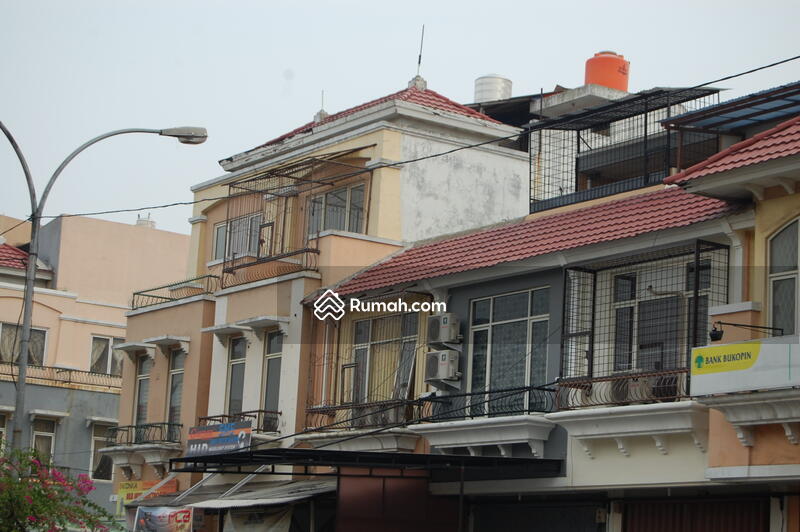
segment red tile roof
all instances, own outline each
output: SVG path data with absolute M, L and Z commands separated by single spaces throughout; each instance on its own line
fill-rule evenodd
M 771 129 L 738 143 L 675 175 L 667 178 L 665 182 L 671 184 L 683 184 L 694 179 L 793 155 L 800 154 L 800 115 Z
M 349 294 L 488 267 L 588 245 L 628 238 L 654 231 L 686 226 L 719 217 L 737 210 L 737 205 L 717 199 L 691 194 L 675 187 L 637 195 L 592 206 L 483 230 L 473 233 L 413 247 L 359 273 L 339 286 L 336 291 L 341 294 Z
M 19 269 L 23 270 L 26 268 L 28 253 L 8 244 L 2 243 L 4 244 L 0 244 L 0 267 Z
M 475 118 L 494 123 L 501 123 L 496 120 L 484 114 L 451 100 L 436 92 L 428 89 L 421 90 L 413 86 L 408 88 L 331 115 L 317 122 L 312 121 L 289 132 L 256 147 L 259 148 L 275 144 L 300 134 L 310 132 L 315 128 L 378 105 L 391 101 L 400 100 L 451 113 Z

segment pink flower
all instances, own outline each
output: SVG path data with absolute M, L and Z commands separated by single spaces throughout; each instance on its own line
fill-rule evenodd
M 28 504 L 32 504 L 33 502 L 33 500 L 31 496 L 26 495 L 24 498 Z
M 28 522 L 33 523 L 35 523 L 37 520 L 38 519 L 34 516 L 27 516 L 27 518 Z

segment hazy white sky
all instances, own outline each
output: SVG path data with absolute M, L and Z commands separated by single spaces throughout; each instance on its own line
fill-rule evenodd
M 582 84 L 584 61 L 596 51 L 608 49 L 624 54 L 631 63 L 631 91 L 660 86 L 689 86 L 800 54 L 797 22 L 800 18 L 800 3 L 795 0 L 729 1 L 605 2 L 575 0 L 567 2 L 380 1 L 302 2 L 188 1 L 172 2 L 0 0 L 0 118 L 17 138 L 41 187 L 61 160 L 78 145 L 101 132 L 128 127 L 160 128 L 183 125 L 206 126 L 211 138 L 201 146 L 186 146 L 152 135 L 129 135 L 106 140 L 81 154 L 62 175 L 49 200 L 46 214 L 136 207 L 191 199 L 190 185 L 222 174 L 218 160 L 251 148 L 310 120 L 320 106 L 320 90 L 325 90 L 325 109 L 332 113 L 403 88 L 415 73 L 420 26 L 427 25 L 422 71 L 430 88 L 463 103 L 472 101 L 474 78 L 493 71 L 513 79 L 513 95 L 535 93 L 558 84 L 570 87 Z M 0 213 L 23 218 L 29 214 L 28 194 L 19 165 L 5 138 L 0 136 Z M 726 83 L 728 98 L 800 79 L 800 60 Z M 189 232 L 190 206 L 151 211 L 160 229 Z M 115 221 L 134 222 L 136 213 L 104 216 Z

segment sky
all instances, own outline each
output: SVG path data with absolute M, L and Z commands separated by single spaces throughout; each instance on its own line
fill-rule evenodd
M 631 92 L 659 86 L 692 86 L 800 54 L 797 0 L 644 2 L 640 1 L 503 2 L 423 1 L 252 2 L 248 1 L 0 1 L 0 118 L 19 143 L 33 172 L 39 193 L 57 166 L 73 149 L 98 134 L 125 127 L 162 128 L 187 125 L 207 127 L 210 137 L 205 144 L 190 147 L 159 135 L 126 135 L 104 140 L 79 155 L 61 175 L 46 204 L 45 215 L 143 207 L 193 199 L 189 186 L 225 174 L 217 161 L 247 150 L 311 120 L 320 107 L 324 90 L 324 107 L 330 114 L 404 88 L 415 74 L 421 26 L 426 25 L 421 73 L 430 88 L 464 104 L 472 101 L 474 78 L 494 72 L 512 79 L 514 96 L 583 84 L 584 61 L 599 50 L 613 50 L 629 59 Z M 0 214 L 23 218 L 31 213 L 28 192 L 18 160 L 4 137 L 0 136 Z M 725 82 L 723 100 L 800 79 L 800 61 L 793 62 Z M 148 210 L 160 229 L 188 234 L 191 206 Z M 135 212 L 99 217 L 134 224 Z

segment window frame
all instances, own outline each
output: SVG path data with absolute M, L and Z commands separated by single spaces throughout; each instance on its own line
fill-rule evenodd
M 264 353 L 262 365 L 261 391 L 260 404 L 262 409 L 266 411 L 273 411 L 266 409 L 267 393 L 267 387 L 269 375 L 268 369 L 269 361 L 275 359 L 280 359 L 282 373 L 283 338 L 283 334 L 279 329 L 265 332 Z M 269 348 L 270 344 L 269 340 L 272 335 L 276 335 L 281 338 L 281 347 L 279 351 L 275 352 L 269 352 Z M 279 374 L 278 385 L 278 402 L 280 405 L 280 376 Z M 276 407 L 275 412 L 279 411 Z
M 0 451 L 5 450 L 6 446 L 6 435 L 7 427 L 9 416 L 9 414 L 5 412 L 0 412 L 0 419 L 3 421 L 0 424 Z
M 260 211 L 236 217 L 214 225 L 213 240 L 214 240 L 212 257 L 214 261 L 222 261 L 245 256 L 258 257 L 260 252 L 261 228 L 269 223 L 265 224 L 264 219 L 264 213 Z M 246 250 L 241 253 L 238 252 L 234 255 L 232 248 L 231 236 L 232 237 L 231 225 L 244 221 L 244 226 L 247 237 L 246 240 Z M 224 228 L 224 251 L 220 254 L 218 247 L 218 231 Z M 254 226 L 254 221 L 258 222 Z M 252 241 L 255 236 L 255 242 Z
M 41 365 L 42 367 L 46 366 L 49 337 L 49 329 L 31 326 L 31 332 L 38 331 L 44 333 L 44 339 L 42 353 L 42 361 Z M 7 326 L 17 327 L 21 334 L 22 328 L 22 324 L 16 325 L 18 324 L 7 322 L 0 322 L 0 337 L 2 334 L 2 329 Z M 13 358 L 13 352 L 11 361 L 2 361 L 5 363 L 18 363 Z M 17 341 L 21 342 L 21 338 Z M 29 364 L 30 365 L 36 365 L 34 364 Z
M 37 417 L 31 424 L 31 449 L 36 449 L 35 443 L 37 436 L 50 437 L 49 464 L 53 464 L 55 451 L 56 437 L 59 420 L 42 416 L 44 417 Z M 38 431 L 35 428 L 35 420 L 41 420 L 48 421 L 53 423 L 53 433 L 48 432 Z
M 114 466 L 112 460 L 110 479 L 94 478 L 95 466 L 95 455 L 97 452 L 97 441 L 106 438 L 94 435 L 95 428 L 102 427 L 107 430 L 114 427 L 117 425 L 104 423 L 92 423 L 90 435 L 91 440 L 90 453 L 89 478 L 94 482 L 111 483 L 114 481 Z M 112 459 L 108 455 L 99 457 L 101 461 L 104 457 L 110 460 Z M 106 447 L 105 442 L 104 440 L 103 447 Z
M 219 260 L 223 260 L 226 258 L 227 244 L 227 237 L 228 233 L 227 226 L 227 222 L 222 222 L 214 225 L 213 229 L 212 260 L 216 261 Z M 222 248 L 221 253 L 219 247 L 219 236 L 218 234 L 221 229 L 223 231 L 222 240 Z
M 783 331 L 783 335 L 797 335 L 800 330 L 800 217 L 793 219 L 776 229 L 768 239 L 766 249 L 767 292 L 768 324 L 771 328 L 775 326 L 773 307 L 773 287 L 776 281 L 787 280 L 794 279 L 794 330 L 790 333 Z M 771 259 L 773 242 L 778 235 L 794 224 L 797 224 L 798 252 L 796 259 L 797 263 L 795 269 L 776 273 L 771 273 Z
M 107 360 L 105 372 L 99 372 L 99 374 L 104 374 L 108 375 L 121 376 L 122 368 L 122 362 L 120 365 L 120 374 L 114 374 L 110 372 L 113 359 L 114 345 L 117 345 L 116 339 L 120 341 L 117 343 L 124 343 L 126 339 L 121 337 L 91 334 L 90 351 L 89 369 L 92 370 L 91 357 L 93 344 L 95 338 L 108 340 L 107 353 L 106 352 Z
M 179 374 L 185 376 L 185 361 L 188 355 L 182 347 L 169 349 L 168 370 L 168 377 L 166 380 L 167 389 L 165 405 L 166 411 L 165 418 L 168 423 L 174 423 L 171 419 L 172 384 L 174 376 Z M 172 367 L 173 357 L 179 353 L 184 353 L 184 365 L 176 369 Z M 180 414 L 182 414 L 182 402 L 178 405 L 179 411 L 179 420 L 175 423 L 180 423 Z M 181 383 L 181 399 L 183 396 L 183 389 L 185 382 L 185 378 Z
M 229 415 L 237 415 L 244 411 L 244 393 L 245 387 L 243 374 L 242 391 L 242 408 L 240 412 L 232 413 L 231 408 L 232 374 L 233 366 L 240 364 L 244 364 L 245 376 L 246 374 L 247 346 L 248 342 L 245 336 L 235 336 L 228 339 L 227 358 L 226 364 L 227 366 L 226 387 L 225 406 L 225 412 Z M 234 345 L 238 341 L 244 342 L 244 355 L 239 359 L 233 360 L 232 356 Z
M 490 391 L 493 330 L 494 326 L 525 321 L 526 327 L 526 346 L 524 386 L 530 386 L 532 357 L 533 353 L 532 335 L 533 323 L 547 322 L 547 335 L 545 339 L 549 340 L 551 333 L 550 307 L 546 314 L 532 314 L 533 293 L 538 291 L 551 290 L 552 286 L 548 284 L 526 289 L 500 293 L 487 296 L 477 297 L 469 300 L 468 335 L 469 342 L 466 378 L 466 392 L 470 394 L 484 392 L 488 395 Z M 495 300 L 502 297 L 511 296 L 524 293 L 528 295 L 525 316 L 516 318 L 494 321 Z M 486 355 L 483 390 L 472 390 L 473 379 L 474 333 L 479 331 L 487 331 L 486 338 Z M 473 325 L 475 304 L 483 301 L 489 301 L 488 322 Z M 544 374 L 546 378 L 549 365 L 547 348 L 545 348 L 544 361 Z M 525 396 L 523 404 L 528 405 L 530 401 Z M 486 414 L 490 413 L 487 407 Z
M 138 420 L 138 409 L 141 390 L 141 381 L 148 380 L 148 401 L 150 394 L 150 378 L 152 371 L 152 358 L 151 361 L 151 367 L 147 374 L 140 374 L 140 365 L 150 356 L 146 354 L 141 354 L 136 358 L 135 371 L 136 384 L 133 405 L 133 425 L 137 426 L 144 423 L 147 423 L 147 419 L 149 412 L 145 412 L 145 420 Z
M 365 181 L 358 181 L 342 186 L 333 188 L 322 193 L 309 196 L 306 201 L 308 212 L 307 219 L 307 229 L 306 233 L 309 238 L 317 238 L 320 233 L 327 231 L 339 231 L 357 234 L 366 234 L 366 216 L 368 200 L 367 191 L 367 185 Z M 343 229 L 326 229 L 327 207 L 327 196 L 332 193 L 346 189 L 347 193 L 344 210 L 344 216 Z M 351 218 L 353 189 L 362 188 L 361 224 L 357 231 L 351 231 Z M 313 211 L 315 202 L 319 202 L 321 212 L 317 219 L 317 228 L 312 228 L 312 223 L 315 217 Z
M 385 400 L 391 400 L 391 398 L 370 400 L 369 396 L 370 392 L 369 384 L 370 368 L 372 360 L 372 346 L 395 342 L 399 345 L 398 356 L 398 364 L 402 363 L 403 347 L 407 342 L 414 341 L 414 351 L 415 355 L 419 345 L 420 321 L 420 312 L 397 313 L 379 315 L 352 321 L 353 335 L 350 348 L 351 356 L 351 362 L 341 364 L 342 382 L 340 404 L 351 404 L 356 405 Z M 396 317 L 400 320 L 398 337 L 376 341 L 372 341 L 373 322 L 382 319 L 388 319 Z M 412 335 L 403 336 L 403 318 L 408 315 L 413 315 L 416 319 L 416 332 Z M 366 342 L 356 343 L 356 329 L 359 323 L 369 322 Z M 364 377 L 364 383 L 358 383 L 358 379 L 360 371 L 357 360 L 357 350 L 366 349 L 363 373 Z M 351 401 L 344 402 L 345 382 L 345 377 L 344 373 L 346 369 L 352 369 L 350 392 Z M 356 397 L 355 388 L 359 384 L 361 397 Z M 413 370 L 413 362 L 411 368 L 409 372 Z

